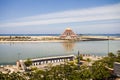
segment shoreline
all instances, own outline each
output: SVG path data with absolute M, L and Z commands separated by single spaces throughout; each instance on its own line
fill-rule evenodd
M 71 42 L 73 41 L 60 40 L 49 40 L 45 41 L 0 41 L 0 43 L 35 43 L 46 42 L 44 43 L 51 42 Z M 104 40 L 80 40 L 83 41 L 106 41 Z M 116 41 L 120 41 L 118 40 L 113 40 Z M 72 42 L 76 42 L 78 41 L 74 41 Z
M 0 43 L 26 43 L 33 42 L 31 43 L 38 42 L 68 42 L 64 40 L 45 40 L 47 41 L 43 40 L 45 41 L 41 40 L 43 41 L 0 41 Z
M 28 36 L 30 37 L 24 36 L 0 36 L 0 43 L 11 43 L 9 42 L 13 43 L 16 42 L 14 43 L 19 42 L 17 43 L 22 42 L 20 43 L 27 42 L 70 42 L 85 41 L 97 41 L 112 40 L 120 40 L 120 37 L 117 37 L 113 36 L 115 37 L 111 36 L 107 37 L 109 36 L 81 36 L 77 37 L 80 39 L 78 40 L 63 40 L 58 37 L 60 36 Z

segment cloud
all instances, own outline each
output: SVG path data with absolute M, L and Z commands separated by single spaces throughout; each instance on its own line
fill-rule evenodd
M 92 8 L 77 10 L 71 10 L 67 11 L 59 12 L 50 13 L 41 15 L 33 16 L 26 17 L 16 20 L 12 22 L 6 23 L 0 23 L 0 27 L 13 26 L 13 27 L 16 26 L 27 26 L 40 25 L 55 24 L 64 23 L 79 22 L 95 21 L 110 20 L 120 20 L 120 12 L 119 7 L 120 9 L 120 3 L 118 4 L 117 4 L 105 6 L 100 7 Z

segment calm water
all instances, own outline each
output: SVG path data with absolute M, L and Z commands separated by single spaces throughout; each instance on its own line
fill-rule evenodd
M 56 56 L 63 55 L 74 54 L 76 55 L 79 49 L 80 53 L 85 54 L 91 54 L 99 56 L 103 56 L 107 55 L 108 49 L 108 41 L 82 41 L 80 42 L 71 43 L 55 42 L 33 42 L 27 43 L 29 42 L 25 43 L 0 43 L 0 65 L 3 64 L 15 64 L 15 62 L 19 59 L 34 58 L 39 57 Z M 120 40 L 118 41 L 111 41 L 113 40 L 109 41 L 109 48 L 110 52 L 112 52 L 116 53 L 118 49 L 119 51 L 120 49 Z

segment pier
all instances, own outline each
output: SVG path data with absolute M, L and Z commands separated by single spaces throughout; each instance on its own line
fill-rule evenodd
M 64 64 L 64 62 L 73 61 L 75 57 L 74 55 L 68 55 L 64 56 L 60 56 L 50 57 L 39 58 L 31 59 L 32 63 L 32 66 L 41 66 L 46 64 L 53 63 L 51 64 L 59 63 L 63 62 Z M 24 63 L 26 60 L 19 60 L 17 63 L 18 70 L 20 66 L 21 68 L 21 69 L 25 71 L 27 69 Z
M 43 58 L 31 59 L 32 61 L 32 65 L 35 66 L 44 64 L 53 63 L 63 62 L 68 61 L 73 61 L 74 57 L 74 55 L 66 55 L 68 56 L 63 56 L 49 57 Z

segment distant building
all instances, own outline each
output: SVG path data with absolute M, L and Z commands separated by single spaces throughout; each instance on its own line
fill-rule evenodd
M 65 39 L 67 40 L 76 39 L 74 40 L 78 39 L 78 36 L 73 32 L 71 28 L 66 28 L 64 32 L 60 37 L 60 39 Z
M 119 77 L 120 77 L 120 63 L 116 62 L 114 62 L 114 74 Z

